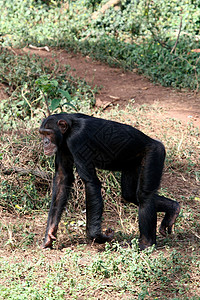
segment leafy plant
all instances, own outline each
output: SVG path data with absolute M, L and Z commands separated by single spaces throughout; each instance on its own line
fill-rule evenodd
M 35 55 L 31 56 L 28 54 L 16 55 L 8 50 L 0 47 L 0 82 L 7 86 L 6 91 L 10 97 L 10 101 L 2 101 L 0 104 L 1 108 L 0 115 L 2 114 L 2 127 L 13 118 L 14 114 L 20 119 L 32 118 L 39 113 L 46 112 L 47 108 L 52 111 L 71 110 L 69 109 L 76 110 L 92 107 L 95 102 L 95 94 L 98 90 L 97 86 L 92 89 L 84 80 L 72 77 L 69 73 L 70 67 L 66 65 L 60 71 L 58 65 L 52 65 L 50 62 L 42 60 L 39 56 Z
M 59 82 L 56 80 L 50 80 L 47 75 L 45 75 L 38 78 L 35 83 L 42 95 L 43 99 L 47 106 L 50 115 L 50 112 L 48 103 L 50 100 L 51 104 L 50 107 L 51 111 L 53 111 L 59 107 L 62 112 L 62 107 L 66 105 L 72 106 L 73 109 L 76 110 L 76 107 L 71 104 L 72 100 L 72 99 L 68 91 L 63 90 L 59 88 Z M 69 102 L 64 102 L 66 100 Z

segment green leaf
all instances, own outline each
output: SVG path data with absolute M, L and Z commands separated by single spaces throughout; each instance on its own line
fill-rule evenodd
M 72 104 L 68 102 L 67 102 L 63 104 L 63 106 L 66 105 L 71 107 L 76 111 L 78 111 L 78 109 Z
M 72 99 L 69 93 L 67 92 L 69 91 L 65 91 L 61 89 L 58 89 L 58 92 L 62 95 L 70 102 L 72 101 Z
M 58 87 L 58 83 L 59 84 L 57 80 L 51 80 L 49 83 L 49 84 L 55 86 L 53 87 Z
M 50 110 L 51 109 L 53 111 L 60 105 L 61 99 L 53 99 L 51 102 Z

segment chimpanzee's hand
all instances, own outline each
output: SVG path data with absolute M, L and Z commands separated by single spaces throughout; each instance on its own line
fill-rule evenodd
M 57 228 L 59 227 L 56 226 L 51 226 L 48 231 L 45 237 L 45 239 L 42 247 L 45 248 L 52 248 L 53 241 L 57 240 L 56 239 Z

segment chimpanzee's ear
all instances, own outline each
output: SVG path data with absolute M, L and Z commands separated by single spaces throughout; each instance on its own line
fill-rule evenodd
M 68 128 L 68 125 L 66 121 L 62 119 L 58 121 L 57 124 L 59 127 L 63 135 L 67 130 Z

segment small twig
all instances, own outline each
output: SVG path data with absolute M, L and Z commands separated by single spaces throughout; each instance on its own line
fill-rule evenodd
M 59 70 L 60 72 L 61 66 L 60 67 L 61 64 L 60 63 L 56 63 L 55 66 L 55 67 L 49 78 L 50 81 L 57 73 L 58 75 Z
M 30 103 L 26 97 L 25 98 L 26 90 L 25 92 L 23 87 L 21 93 L 22 91 L 22 97 L 26 102 L 29 106 L 31 111 L 31 119 L 33 116 L 32 107 Z
M 100 15 L 98 14 L 104 14 L 108 8 L 109 9 L 112 6 L 118 5 L 121 1 L 122 0 L 110 0 L 102 6 L 100 10 L 94 12 L 91 17 L 93 20 L 98 19 L 96 18 Z
M 86 37 L 82 38 L 82 41 L 84 41 L 88 39 L 91 35 L 93 33 L 90 32 Z
M 51 114 L 48 103 L 47 98 L 43 92 L 42 92 L 45 102 L 47 108 L 48 116 L 52 115 Z
M 171 54 L 175 51 L 176 47 L 177 46 L 180 35 L 181 30 L 182 26 L 182 15 L 181 17 L 179 29 L 178 35 L 174 46 L 171 51 Z
M 168 46 L 170 45 L 168 45 L 163 41 L 162 41 L 154 34 L 152 30 L 150 30 L 152 34 L 154 41 L 159 43 L 162 47 L 169 50 L 170 49 L 172 48 Z
M 4 166 L 0 165 L 0 170 L 2 173 L 2 174 L 6 175 L 10 175 L 14 173 L 17 173 L 21 175 L 22 176 L 26 176 L 30 174 L 34 175 L 47 181 L 51 181 L 50 176 L 49 177 L 48 173 L 38 170 L 27 169 L 19 168 L 20 167 L 6 169 Z
M 18 54 L 11 48 L 13 47 L 5 47 L 5 49 L 12 51 L 13 54 L 17 56 Z
M 200 237 L 195 231 L 191 230 L 190 230 L 199 240 L 200 238 Z
M 49 46 L 38 47 L 30 44 L 29 47 L 30 48 L 36 50 L 45 50 L 49 52 L 50 51 L 48 47 Z

